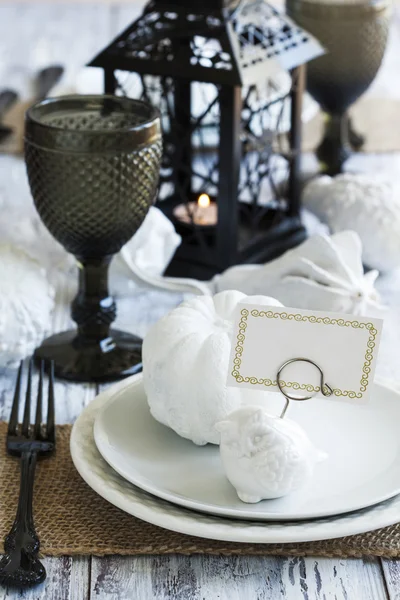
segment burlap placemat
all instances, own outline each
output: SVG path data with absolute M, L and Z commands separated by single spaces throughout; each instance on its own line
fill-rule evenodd
M 277 555 L 340 557 L 358 557 L 367 556 L 400 557 L 400 524 L 365 534 L 332 540 L 298 544 L 269 545 L 228 543 L 202 539 L 171 532 L 139 520 L 119 510 L 107 502 L 90 489 L 75 470 L 69 452 L 70 425 L 57 427 L 57 451 L 55 457 L 39 462 L 36 478 L 34 511 L 36 525 L 41 541 L 41 554 L 50 556 L 91 554 L 96 555 L 119 554 L 123 555 L 164 554 Z M 8 457 L 5 452 L 6 423 L 0 423 L 0 537 L 2 541 L 13 521 L 19 491 L 19 460 Z

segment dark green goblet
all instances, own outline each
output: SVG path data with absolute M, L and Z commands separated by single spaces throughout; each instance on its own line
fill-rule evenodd
M 326 114 L 326 121 L 324 137 L 317 150 L 317 156 L 324 172 L 334 176 L 342 171 L 344 164 L 351 154 L 351 147 L 360 148 L 364 139 L 353 131 L 349 124 L 348 111 L 351 106 L 368 88 L 374 79 L 383 58 L 389 31 L 391 8 L 391 0 L 362 0 L 358 1 L 334 0 L 327 2 L 319 0 L 286 0 L 287 14 L 301 26 L 314 35 L 327 50 L 326 54 L 311 61 L 307 66 L 307 89 Z
M 156 195 L 162 147 L 159 116 L 157 111 L 146 103 L 130 99 L 105 95 L 101 96 L 69 96 L 44 100 L 27 110 L 25 129 L 25 157 L 30 187 L 36 208 L 43 222 L 50 232 L 65 248 L 76 257 L 79 269 L 79 291 L 72 305 L 72 317 L 77 324 L 77 329 L 57 334 L 45 340 L 36 351 L 36 357 L 54 360 L 56 375 L 76 381 L 98 381 L 115 379 L 135 373 L 141 368 L 141 339 L 135 336 L 109 327 L 116 317 L 116 305 L 108 289 L 108 269 L 112 258 L 140 227 Z

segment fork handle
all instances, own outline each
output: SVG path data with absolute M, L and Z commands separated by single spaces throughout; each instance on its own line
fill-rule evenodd
M 0 581 L 9 585 L 28 586 L 39 583 L 45 579 L 46 575 L 45 568 L 37 558 L 40 546 L 39 540 L 34 526 L 32 505 L 33 501 L 33 490 L 35 470 L 37 459 L 37 452 L 28 451 L 22 453 L 20 461 L 21 469 L 20 491 L 17 511 L 14 522 L 9 533 L 6 537 L 4 542 L 5 554 L 0 561 Z
M 35 471 L 37 459 L 37 453 L 28 451 L 21 454 L 20 463 L 20 490 L 17 511 L 13 525 L 9 533 L 5 539 L 4 545 L 6 552 L 10 551 L 19 546 L 29 553 L 38 553 L 40 545 L 38 537 L 35 530 L 33 519 L 33 490 Z

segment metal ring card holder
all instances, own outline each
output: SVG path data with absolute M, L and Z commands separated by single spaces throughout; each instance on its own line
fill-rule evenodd
M 319 366 L 313 361 L 309 359 L 305 358 L 297 357 L 289 360 L 282 364 L 277 373 L 277 384 L 281 393 L 282 393 L 286 400 L 286 403 L 282 412 L 279 418 L 284 418 L 288 408 L 290 400 L 297 401 L 304 401 L 312 398 L 314 396 L 293 396 L 284 391 L 282 383 L 280 377 L 283 370 L 290 364 L 297 362 L 305 362 L 310 364 L 316 367 L 320 374 L 320 388 L 322 393 L 325 397 L 329 397 L 333 394 L 333 390 L 324 380 L 324 376 L 323 372 Z

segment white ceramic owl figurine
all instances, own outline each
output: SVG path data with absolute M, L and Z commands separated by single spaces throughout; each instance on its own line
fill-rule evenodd
M 316 463 L 328 457 L 325 453 L 315 448 L 303 429 L 294 421 L 273 416 L 258 406 L 247 406 L 233 412 L 215 426 L 221 435 L 220 450 L 221 457 L 227 478 L 235 488 L 240 499 L 247 503 L 256 503 L 262 500 L 282 497 L 302 487 L 312 476 Z

